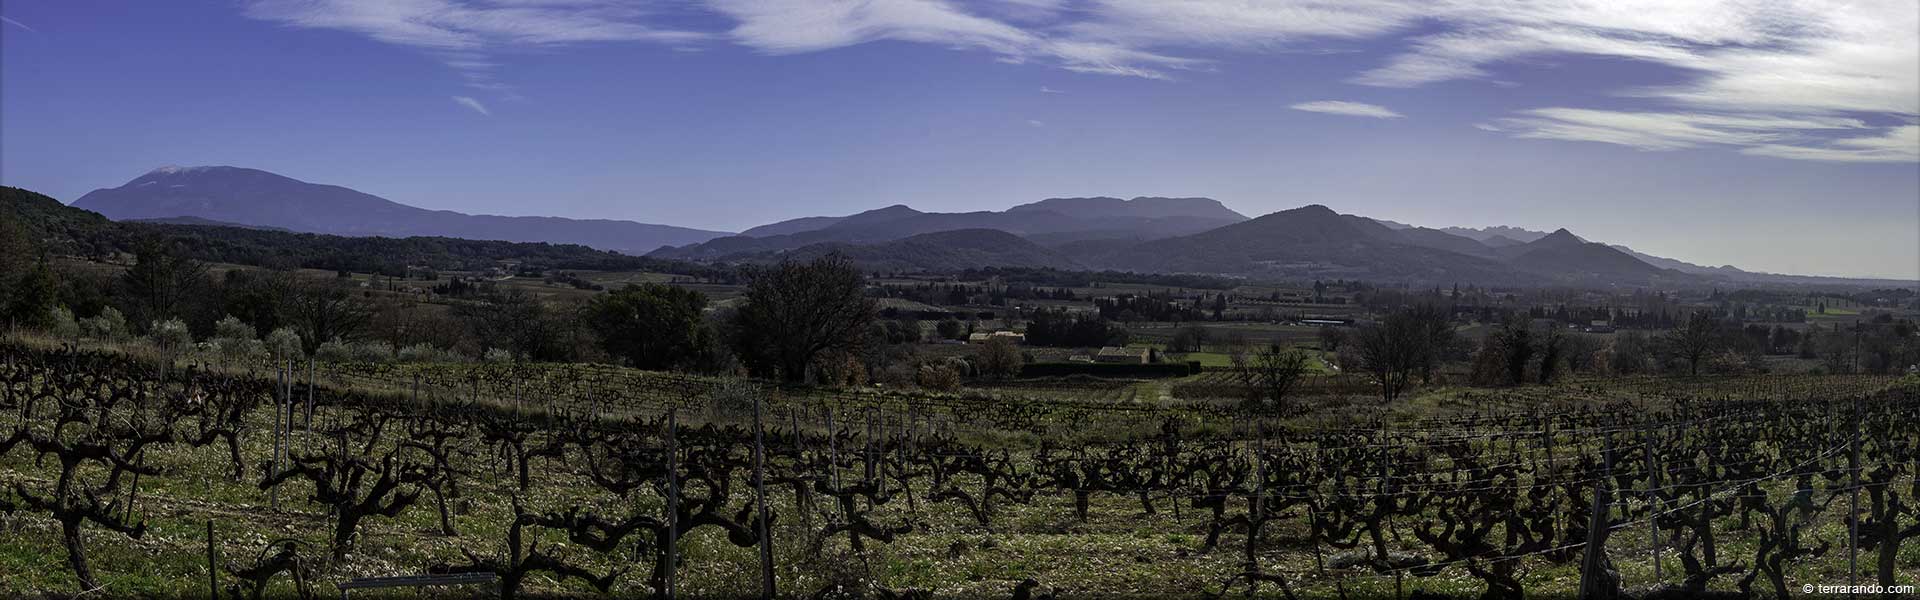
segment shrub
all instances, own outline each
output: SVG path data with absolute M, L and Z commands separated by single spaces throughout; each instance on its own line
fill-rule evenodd
M 709 405 L 710 419 L 716 422 L 743 421 L 751 418 L 755 396 L 763 392 L 759 386 L 748 382 L 729 378 L 711 392 Z
M 81 320 L 79 324 L 83 335 L 102 340 L 117 340 L 123 338 L 128 332 L 126 321 L 122 313 L 113 307 L 105 307 L 98 315 Z
M 155 321 L 150 325 L 149 338 L 155 346 L 169 352 L 175 352 L 183 350 L 191 345 L 193 341 L 191 334 L 185 323 L 176 318 L 159 321 Z
M 256 336 L 255 329 L 234 316 L 228 315 L 216 322 L 213 336 L 214 340 L 253 340 Z
M 271 332 L 267 337 L 264 344 L 266 350 L 277 358 L 284 360 L 296 359 L 303 356 L 302 341 L 299 335 L 289 327 L 281 327 Z
M 949 317 L 938 322 L 936 326 L 936 331 L 939 337 L 946 339 L 965 339 L 967 335 L 966 328 L 963 323 L 956 319 Z
M 917 369 L 907 364 L 895 364 L 880 370 L 875 375 L 875 382 L 891 386 L 900 387 L 913 384 L 917 375 Z
M 342 362 L 354 360 L 355 356 L 352 348 L 347 344 L 336 338 L 321 344 L 316 350 L 315 356 L 318 360 L 326 362 Z
M 412 363 L 458 362 L 456 357 L 452 353 L 424 343 L 405 346 L 397 352 L 396 358 L 399 362 Z
M 56 305 L 49 310 L 46 319 L 49 333 L 59 338 L 73 338 L 78 336 L 81 330 L 71 311 L 63 306 Z
M 961 385 L 961 378 L 960 373 L 947 365 L 927 364 L 919 367 L 915 379 L 915 383 L 923 388 L 936 391 L 951 391 L 959 389 Z
M 353 360 L 361 362 L 388 362 L 394 359 L 395 353 L 391 343 L 383 341 L 356 342 L 350 346 Z
M 833 387 L 863 387 L 867 381 L 867 369 L 864 363 L 854 355 L 847 354 L 843 355 L 830 355 L 822 358 L 816 368 L 816 375 L 821 385 Z
M 976 354 L 973 364 L 977 365 L 980 375 L 995 379 L 1002 379 L 1018 375 L 1024 360 L 1019 350 L 1012 341 L 1004 337 L 995 337 L 984 344 Z
M 1731 349 L 1724 349 L 1707 357 L 1705 367 L 1708 372 L 1715 374 L 1743 374 L 1760 373 L 1766 370 L 1765 363 L 1758 355 L 1742 353 Z

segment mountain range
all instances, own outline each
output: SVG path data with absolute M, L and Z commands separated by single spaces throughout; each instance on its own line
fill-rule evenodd
M 900 204 L 839 217 L 806 217 L 753 228 L 736 235 L 654 252 L 649 256 L 686 260 L 731 260 L 748 255 L 773 253 L 819 244 L 869 244 L 899 240 L 922 234 L 963 230 L 998 230 L 1042 243 L 1059 243 L 1088 239 L 1118 239 L 1149 240 L 1197 233 L 1248 220 L 1212 199 L 1143 197 L 1127 200 L 1105 197 L 1084 198 L 1053 198 L 1000 211 L 952 213 L 923 212 Z
M 831 253 L 841 254 L 869 270 L 905 272 L 948 272 L 985 267 L 1049 268 L 1063 270 L 1083 270 L 1086 266 L 1055 250 L 1040 245 L 1014 234 L 994 229 L 963 229 L 919 234 L 896 240 L 869 244 L 830 242 L 817 243 L 778 253 L 740 254 L 728 258 L 732 262 L 776 262 L 783 259 L 807 260 Z
M 1583 239 L 1564 229 L 1548 232 L 1506 226 L 1429 228 L 1341 213 L 1317 204 L 1249 218 L 1210 198 L 1098 197 L 1051 198 L 998 211 L 924 212 L 902 204 L 847 215 L 804 217 L 758 226 L 736 234 L 626 221 L 475 215 L 417 208 L 339 186 L 309 183 L 258 170 L 233 167 L 168 167 L 152 171 L 117 188 L 94 190 L 72 204 L 116 220 L 243 227 L 354 236 L 440 236 L 484 240 L 566 243 L 654 258 L 686 261 L 764 263 L 840 252 L 872 270 L 934 272 L 984 267 L 1020 267 L 1215 274 L 1267 278 L 1349 278 L 1423 284 L 1462 282 L 1518 285 L 1649 286 L 1758 283 L 1821 285 L 1879 285 L 1886 281 L 1754 273 L 1729 266 L 1707 267 Z
M 1219 272 L 1283 277 L 1350 278 L 1411 282 L 1464 281 L 1518 285 L 1539 284 L 1655 285 L 1662 283 L 1686 283 L 1691 277 L 1647 264 L 1601 244 L 1589 243 L 1563 230 L 1529 242 L 1497 248 L 1440 230 L 1412 227 L 1397 229 L 1364 217 L 1340 214 L 1322 205 L 1308 205 L 1197 234 L 1151 241 L 1079 259 L 1099 268 L 1179 272 Z
M 261 170 L 226 166 L 162 167 L 115 188 L 94 190 L 73 202 L 72 206 L 96 212 L 116 221 L 198 219 L 250 227 L 276 228 L 300 232 L 355 236 L 411 237 L 434 236 L 521 242 L 569 243 L 639 255 L 664 246 L 685 245 L 719 237 L 727 233 L 628 221 L 480 215 L 417 208 L 344 187 L 309 183 Z

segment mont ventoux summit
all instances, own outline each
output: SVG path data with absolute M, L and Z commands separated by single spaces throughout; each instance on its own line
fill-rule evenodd
M 738 234 L 620 220 L 478 215 L 417 208 L 340 186 L 310 183 L 256 169 L 210 166 L 158 168 L 118 187 L 92 191 L 71 204 L 116 220 L 263 228 L 351 236 L 435 236 L 472 239 L 575 244 L 622 253 L 692 261 L 767 262 L 838 252 L 874 270 L 935 271 L 985 267 L 1034 267 L 1296 278 L 1360 278 L 1430 284 L 1457 282 L 1503 285 L 1587 284 L 1640 286 L 1727 283 L 1846 283 L 1860 280 L 1747 272 L 1730 266 L 1706 267 L 1585 240 L 1564 229 L 1548 233 L 1509 227 L 1431 229 L 1340 213 L 1318 203 L 1249 219 L 1210 198 L 1052 198 L 999 211 L 930 214 L 901 204 L 840 217 L 805 217 L 754 227 Z

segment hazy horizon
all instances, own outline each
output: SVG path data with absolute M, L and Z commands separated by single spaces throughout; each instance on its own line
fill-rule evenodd
M 617 219 L 733 231 L 794 217 L 847 214 L 899 203 L 927 211 L 997 210 L 1053 196 L 1207 196 L 1251 217 L 1317 202 L 1347 213 L 1426 226 L 1566 228 L 1586 238 L 1704 265 L 1798 274 L 1920 279 L 1920 6 L 1912 2 L 1632 5 L 1403 3 L 1056 1 L 826 3 L 744 0 L 637 5 L 603 0 L 336 1 L 202 3 L 8 2 L 0 31 L 0 181 L 70 201 L 95 188 L 116 187 L 160 165 L 234 165 L 355 189 L 409 205 L 474 213 Z

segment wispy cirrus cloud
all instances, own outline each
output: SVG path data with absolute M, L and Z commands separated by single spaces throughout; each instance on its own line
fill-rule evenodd
M 1478 125 L 1482 129 L 1510 134 L 1523 138 L 1599 142 L 1655 151 L 1684 149 L 1710 145 L 1746 146 L 1778 143 L 1799 132 L 1866 129 L 1867 125 L 1858 119 L 1814 116 L 1790 117 L 1661 112 L 1638 112 L 1569 108 L 1544 108 L 1522 111 L 1522 116 L 1502 119 Z
M 1348 116 L 1376 118 L 1399 118 L 1404 117 L 1400 113 L 1379 105 L 1346 101 L 1328 100 L 1297 103 L 1288 107 L 1294 110 Z
M 1032 61 L 1044 61 L 1072 71 L 1167 79 L 1167 70 L 1188 68 L 1202 61 L 1159 54 L 1112 41 L 1052 36 L 1040 28 L 1024 27 L 969 11 L 958 5 L 941 0 L 709 0 L 709 5 L 738 23 L 729 33 L 735 42 L 773 55 L 817 51 L 879 41 L 918 42 L 993 53 L 1003 62 L 1022 64 Z
M 490 110 L 481 102 L 473 97 L 463 96 L 452 96 L 451 99 L 456 103 L 472 110 L 484 116 L 491 116 Z
M 1070 4 L 1039 0 L 1017 20 L 995 3 L 952 3 L 939 0 L 709 0 L 739 24 L 729 34 L 739 43 L 773 53 L 807 52 L 882 40 L 919 42 L 994 53 L 1004 63 L 1052 65 L 1074 71 L 1162 79 L 1178 71 L 1214 66 L 1216 50 L 1257 53 L 1327 50 L 1347 41 L 1391 45 L 1378 64 L 1350 75 L 1350 83 L 1383 88 L 1413 88 L 1454 80 L 1480 80 L 1495 85 L 1510 85 L 1496 73 L 1508 63 L 1541 57 L 1588 56 L 1629 60 L 1674 70 L 1681 82 L 1661 86 L 1618 89 L 1593 103 L 1611 110 L 1624 103 L 1640 106 L 1602 119 L 1597 114 L 1524 112 L 1482 125 L 1528 138 L 1598 141 L 1651 150 L 1711 145 L 1753 148 L 1751 153 L 1819 159 L 1845 149 L 1799 118 L 1867 114 L 1906 120 L 1920 115 L 1920 12 L 1907 0 L 1697 0 L 1596 0 L 1487 2 L 1474 0 L 1184 0 L 1087 0 Z M 1896 135 L 1901 129 L 1883 126 L 1871 140 Z
M 518 50 L 600 42 L 693 43 L 708 38 L 709 34 L 652 26 L 646 21 L 654 13 L 634 3 L 617 0 L 251 0 L 244 5 L 245 16 L 293 27 L 344 31 L 366 36 L 374 40 L 429 52 L 463 76 L 470 87 L 497 91 L 509 88 L 496 77 L 498 54 Z
M 1672 83 L 1608 89 L 1591 100 L 1491 117 L 1479 125 L 1524 138 L 1613 143 L 1650 151 L 1721 145 L 1758 155 L 1838 161 L 1838 157 L 1900 157 L 1907 153 L 1853 147 L 1847 140 L 1901 139 L 1901 125 L 1920 117 L 1920 19 L 1911 0 L 1409 0 L 978 0 L 691 0 L 673 5 L 610 0 L 247 0 L 246 15 L 291 26 L 346 31 L 431 53 L 480 90 L 512 94 L 498 75 L 505 54 L 522 49 L 609 42 L 650 43 L 677 48 L 722 39 L 772 56 L 816 52 L 876 42 L 914 43 L 985 54 L 1000 62 L 1115 76 L 1171 80 L 1185 72 L 1231 72 L 1221 55 L 1348 51 L 1358 44 L 1379 56 L 1345 77 L 1348 84 L 1408 90 L 1453 80 L 1513 85 L 1501 72 L 1516 62 L 1567 56 L 1611 58 L 1659 67 Z M 660 25 L 691 6 L 721 17 L 723 25 L 698 29 Z M 1318 112 L 1382 118 L 1393 112 L 1322 107 Z M 1863 118 L 1844 127 L 1804 127 L 1811 122 Z
M 1889 129 L 1881 135 L 1840 139 L 1821 146 L 1774 144 L 1767 144 L 1750 147 L 1741 151 L 1746 154 L 1790 159 L 1838 162 L 1920 162 L 1920 125 L 1906 125 Z

